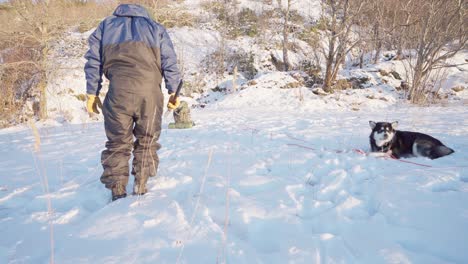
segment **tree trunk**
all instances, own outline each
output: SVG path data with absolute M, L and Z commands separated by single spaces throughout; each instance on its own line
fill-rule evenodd
M 47 78 L 46 74 L 41 74 L 41 79 L 38 85 L 38 89 L 40 94 L 39 101 L 39 118 L 40 120 L 44 120 L 48 117 L 47 110 L 47 98 L 46 93 L 47 83 L 46 78 Z
M 430 18 L 426 17 L 419 36 L 419 41 L 417 49 L 417 59 L 416 64 L 413 70 L 413 75 L 412 86 L 409 95 L 411 102 L 415 103 L 420 100 L 420 90 L 424 88 L 421 87 L 422 83 L 421 83 L 423 76 L 423 66 L 425 58 L 424 59 L 424 54 L 428 29 L 428 26 Z
M 333 57 L 333 53 L 335 49 L 335 46 L 336 36 L 332 36 L 329 42 L 329 49 L 328 54 L 326 57 L 326 69 L 324 79 L 323 90 L 327 92 L 331 92 L 332 90 L 332 84 L 333 80 L 332 77 Z
M 418 57 L 418 61 L 416 65 L 413 70 L 414 70 L 413 77 L 412 86 L 411 86 L 408 99 L 413 103 L 417 103 L 417 102 L 421 101 L 422 98 L 420 98 L 422 94 L 421 90 L 425 88 L 420 86 L 422 86 L 423 72 L 423 65 L 419 58 Z
M 289 71 L 290 66 L 289 65 L 288 47 L 288 36 L 287 27 L 285 24 L 283 31 L 283 56 L 284 68 L 283 66 L 284 71 Z
M 334 8 L 332 8 L 333 10 L 331 25 L 331 35 L 328 40 L 328 52 L 325 56 L 326 62 L 326 67 L 323 86 L 323 90 L 327 92 L 332 92 L 333 79 L 332 74 L 333 76 L 333 67 L 335 48 L 336 43 L 337 39 L 336 28 L 336 16 Z
M 49 45 L 45 39 L 45 44 L 42 45 L 42 56 L 40 66 L 40 72 L 41 70 L 40 77 L 41 75 L 40 81 L 38 85 L 38 89 L 40 94 L 39 102 L 40 110 L 39 115 L 39 119 L 43 120 L 47 119 L 48 115 L 47 104 L 47 95 L 48 73 L 49 68 L 48 70 L 47 58 L 49 51 Z
M 374 26 L 374 35 L 375 47 L 376 51 L 375 52 L 375 56 L 373 62 L 375 64 L 377 64 L 380 56 L 382 45 L 382 43 L 380 39 L 380 26 L 378 22 L 376 22 Z
M 284 12 L 284 16 L 283 35 L 283 61 L 284 65 L 283 67 L 284 71 L 288 71 L 290 70 L 290 66 L 288 53 L 289 41 L 288 42 L 289 34 L 289 27 L 288 29 L 289 20 L 290 8 L 291 0 L 288 0 L 287 7 L 285 11 Z M 282 8 L 281 5 L 280 8 Z
M 233 92 L 237 92 L 237 79 L 238 69 L 236 65 L 233 72 Z
M 398 45 L 396 55 L 394 59 L 396 60 L 400 60 L 404 59 L 403 55 L 403 51 L 401 50 L 403 50 L 401 40 L 399 40 L 397 44 Z
M 364 52 L 362 49 L 360 54 L 359 61 L 359 68 L 361 69 L 363 68 L 364 58 Z

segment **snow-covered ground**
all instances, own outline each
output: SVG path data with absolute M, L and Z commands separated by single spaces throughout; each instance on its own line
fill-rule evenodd
M 109 204 L 110 194 L 99 181 L 101 171 L 100 156 L 105 140 L 102 123 L 67 124 L 40 128 L 40 151 L 34 151 L 35 138 L 31 128 L 14 128 L 0 131 L 0 263 L 47 263 L 53 254 L 55 263 L 468 263 L 468 223 L 468 112 L 465 107 L 390 107 L 385 110 L 359 111 L 325 110 L 315 107 L 282 108 L 276 105 L 269 106 L 234 103 L 236 95 L 232 95 L 231 104 L 229 96 L 223 101 L 192 112 L 197 125 L 191 130 L 163 130 L 161 141 L 163 147 L 159 152 L 161 162 L 158 176 L 149 180 L 149 193 L 141 197 L 128 197 Z M 369 120 L 399 120 L 401 129 L 430 133 L 457 151 L 452 155 L 436 160 L 416 158 L 399 161 L 363 155 L 355 150 L 368 151 Z M 52 214 L 48 214 L 48 200 Z

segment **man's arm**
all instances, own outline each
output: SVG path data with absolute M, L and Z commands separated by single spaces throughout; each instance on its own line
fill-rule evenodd
M 162 33 L 160 51 L 161 49 L 161 63 L 162 73 L 164 77 L 166 86 L 169 94 L 175 93 L 180 81 L 180 73 L 177 64 L 177 58 L 174 49 L 173 44 L 166 30 L 164 28 Z
M 102 87 L 102 46 L 101 39 L 102 37 L 103 23 L 100 23 L 96 29 L 90 36 L 88 40 L 89 45 L 89 49 L 85 56 L 87 62 L 84 67 L 87 83 L 87 94 L 92 95 L 98 95 Z

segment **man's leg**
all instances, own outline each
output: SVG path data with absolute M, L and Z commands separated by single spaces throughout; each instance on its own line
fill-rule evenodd
M 129 172 L 129 160 L 132 148 L 133 136 L 132 132 L 133 128 L 133 117 L 126 113 L 121 112 L 122 108 L 119 107 L 112 104 L 111 100 L 105 100 L 103 108 L 104 121 L 106 134 L 108 140 L 106 143 L 106 150 L 102 151 L 101 162 L 104 170 L 100 181 L 105 184 L 106 188 L 111 189 L 113 200 L 125 197 L 126 195 L 126 186 L 128 182 Z
M 139 194 L 143 194 L 147 192 L 146 183 L 149 177 L 156 175 L 159 164 L 159 160 L 157 152 L 161 146 L 158 142 L 161 132 L 161 128 L 163 105 L 162 93 L 159 92 L 156 96 L 146 97 L 140 105 L 141 106 L 135 119 L 134 135 L 136 138 L 133 154 L 134 156 L 132 173 L 135 177 L 134 193 Z

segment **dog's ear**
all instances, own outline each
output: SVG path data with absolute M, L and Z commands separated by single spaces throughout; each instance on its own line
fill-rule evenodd
M 391 125 L 393 129 L 396 129 L 398 126 L 398 121 L 394 121 L 396 122 L 392 122 Z
M 376 125 L 376 123 L 372 121 L 369 121 L 369 126 L 370 124 L 371 129 L 374 129 Z

